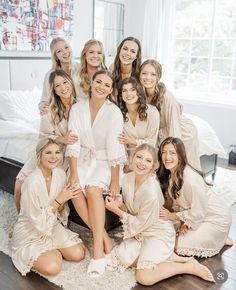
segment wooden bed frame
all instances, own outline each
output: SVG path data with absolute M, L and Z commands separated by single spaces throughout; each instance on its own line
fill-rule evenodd
M 14 187 L 15 179 L 23 164 L 13 160 L 2 157 L 0 157 L 0 188 L 9 193 L 14 195 Z M 212 175 L 212 181 L 214 181 L 215 176 L 216 172 L 217 162 L 217 157 L 216 153 L 211 155 L 204 155 L 200 157 L 202 169 L 204 176 Z M 119 224 L 119 218 L 114 214 L 109 211 L 106 211 L 106 224 L 105 226 L 108 231 L 113 228 Z M 70 214 L 69 218 L 70 220 L 83 226 L 85 225 L 75 210 L 73 204 L 69 201 L 70 210 Z

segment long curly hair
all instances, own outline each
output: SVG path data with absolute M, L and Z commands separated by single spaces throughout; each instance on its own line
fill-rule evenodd
M 176 199 L 177 199 L 179 195 L 178 191 L 180 191 L 182 187 L 184 182 L 183 178 L 184 170 L 187 164 L 190 167 L 202 177 L 204 181 L 207 185 L 212 185 L 205 181 L 204 176 L 202 172 L 196 169 L 189 164 L 187 159 L 185 147 L 183 142 L 181 139 L 173 137 L 167 137 L 161 144 L 159 149 L 158 151 L 158 155 L 159 167 L 156 173 L 158 179 L 159 179 L 161 187 L 164 197 L 166 197 L 170 182 L 170 177 L 171 173 L 170 170 L 166 169 L 162 160 L 162 152 L 164 151 L 164 147 L 168 144 L 172 144 L 174 147 L 176 151 L 178 159 L 178 164 L 173 176 L 171 180 L 172 184 L 170 190 L 171 194 L 175 200 Z
M 134 89 L 136 90 L 138 97 L 137 103 L 138 105 L 137 111 L 139 118 L 140 121 L 146 121 L 147 119 L 147 111 L 146 96 L 144 90 L 142 86 L 139 82 L 135 77 L 129 77 L 131 78 L 127 78 L 122 81 L 118 89 L 118 105 L 123 115 L 124 121 L 127 122 L 128 120 L 127 114 L 128 110 L 125 102 L 122 97 L 122 93 L 124 85 L 129 84 L 131 84 Z
M 87 94 L 89 93 L 90 83 L 91 82 L 90 78 L 88 74 L 87 67 L 86 54 L 92 45 L 98 44 L 101 48 L 103 58 L 100 69 L 106 69 L 105 60 L 105 55 L 103 45 L 99 40 L 91 39 L 90 38 L 85 44 L 80 56 L 80 65 L 79 74 L 80 82 L 80 86 L 84 93 Z
M 145 66 L 149 64 L 153 66 L 155 70 L 157 77 L 157 82 L 156 82 L 154 95 L 151 101 L 151 104 L 155 106 L 158 110 L 160 114 L 161 113 L 161 109 L 165 93 L 166 93 L 166 87 L 164 83 L 160 82 L 160 80 L 162 76 L 162 67 L 160 63 L 153 59 L 149 59 L 145 61 L 144 61 L 140 67 L 139 74 L 139 80 L 143 69 L 144 69 Z
M 94 74 L 92 78 L 92 83 L 95 80 L 98 75 L 107 75 L 112 81 L 112 89 L 114 89 L 114 82 L 111 72 L 106 69 L 101 69 L 99 70 Z M 112 91 L 111 94 L 108 95 L 107 98 L 109 100 L 113 103 L 117 105 L 116 102 L 115 103 L 112 97 Z M 91 86 L 90 84 L 89 93 L 89 98 L 91 98 Z
M 138 77 L 139 70 L 142 60 L 141 48 L 141 44 L 139 40 L 137 38 L 133 37 L 126 37 L 126 38 L 122 40 L 117 49 L 117 52 L 114 61 L 114 67 L 112 73 L 114 80 L 115 84 L 113 88 L 118 89 L 119 86 L 121 81 L 121 64 L 120 57 L 119 57 L 121 49 L 126 41 L 131 41 L 135 42 L 138 46 L 138 50 L 136 59 L 133 61 L 132 65 L 132 69 L 131 76 Z
M 69 47 L 71 51 L 71 60 L 73 59 L 72 50 L 69 44 L 64 38 L 60 37 L 57 37 L 53 39 L 50 44 L 51 57 L 52 63 L 52 68 L 55 69 L 61 69 L 61 63 L 59 59 L 57 58 L 56 53 L 55 47 L 58 42 L 64 42 L 65 44 L 65 45 Z
M 66 108 L 64 104 L 62 103 L 61 99 L 56 93 L 54 87 L 54 81 L 57 76 L 61 76 L 63 78 L 67 80 L 72 87 L 71 103 L 71 107 L 76 101 L 76 96 L 74 84 L 71 77 L 64 71 L 60 69 L 59 71 L 59 69 L 57 70 L 52 71 L 49 77 L 49 81 L 51 94 L 51 98 L 50 109 L 52 116 L 53 121 L 55 125 L 59 124 L 65 116 Z

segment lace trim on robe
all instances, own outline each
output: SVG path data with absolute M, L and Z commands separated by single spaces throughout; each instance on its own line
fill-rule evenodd
M 120 220 L 121 220 L 121 221 L 123 225 L 122 228 L 123 226 L 123 238 L 125 239 L 130 237 L 130 232 L 128 220 L 129 214 L 125 212 Z
M 119 271 L 117 272 L 122 273 L 131 265 L 126 265 L 122 263 L 116 253 L 116 250 L 117 246 L 115 246 L 111 253 L 106 256 L 107 263 L 107 267 L 109 271 Z
M 185 213 L 183 212 L 177 212 L 176 214 L 179 218 L 180 220 L 184 222 L 185 225 L 194 230 L 198 229 L 197 228 L 196 224 L 195 226 L 194 224 L 191 220 L 185 217 Z
M 116 159 L 110 160 L 109 161 L 109 165 L 112 167 L 114 167 L 118 165 L 124 165 L 126 163 L 127 159 L 125 155 L 123 156 L 122 156 Z
M 152 261 L 143 261 L 139 263 L 138 261 L 137 269 L 148 269 L 155 270 L 156 266 L 156 264 Z
M 65 156 L 66 157 L 74 157 L 78 158 L 80 154 L 77 150 L 69 149 L 67 151 L 66 149 Z
M 222 247 L 221 247 L 217 249 L 210 249 L 198 248 L 200 249 L 192 248 L 185 248 L 177 247 L 177 251 L 176 251 L 178 255 L 185 256 L 193 256 L 200 257 L 204 258 L 211 257 L 219 253 Z
M 55 223 L 57 219 L 57 216 L 53 213 L 52 208 L 51 206 L 47 206 L 49 207 L 40 208 L 45 212 L 46 218 L 46 222 L 47 228 L 45 233 L 42 233 L 48 236 L 51 236 L 52 234 L 52 230 Z
M 29 175 L 23 172 L 21 170 L 16 177 L 17 180 L 24 181 L 25 179 L 25 178 Z

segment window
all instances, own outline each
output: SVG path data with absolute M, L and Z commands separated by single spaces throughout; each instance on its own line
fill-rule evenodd
M 229 98 L 236 97 L 236 0 L 176 0 L 175 23 L 174 60 L 174 75 L 173 73 L 174 88 L 180 92 L 190 93 L 194 92 L 205 97 L 208 95 L 210 99 L 211 96 Z
M 94 38 L 99 40 L 103 43 L 106 55 L 109 56 L 114 56 L 116 53 L 117 47 L 123 38 L 124 32 L 124 4 L 117 1 L 109 1 L 95 0 L 94 11 Z

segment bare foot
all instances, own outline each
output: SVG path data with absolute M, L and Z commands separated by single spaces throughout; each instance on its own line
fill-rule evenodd
M 169 259 L 171 261 L 175 262 L 184 263 L 189 261 L 195 258 L 191 257 L 183 257 L 178 255 L 174 253 L 173 253 Z
M 187 264 L 189 268 L 189 274 L 192 274 L 201 278 L 207 281 L 214 282 L 216 282 L 215 281 L 211 272 L 207 267 L 201 264 L 195 259 L 192 259 L 188 261 Z
M 109 237 L 109 239 L 108 237 L 105 241 L 104 239 L 104 248 L 105 254 L 109 254 L 116 244 L 115 240 Z

